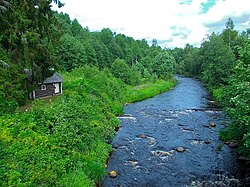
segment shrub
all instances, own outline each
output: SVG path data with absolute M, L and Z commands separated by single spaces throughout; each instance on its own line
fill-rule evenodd
M 0 186 L 56 186 L 60 184 L 67 185 L 69 177 L 73 177 L 74 183 L 81 185 L 85 181 L 90 185 L 102 179 L 105 174 L 105 163 L 109 153 L 111 150 L 111 146 L 107 144 L 114 135 L 115 129 L 119 124 L 115 116 L 112 112 L 112 107 L 113 103 L 120 103 L 121 98 L 124 87 L 122 82 L 114 78 L 108 70 L 100 71 L 97 68 L 85 67 L 64 74 L 64 94 L 53 103 L 46 104 L 47 100 L 34 101 L 32 110 L 24 113 L 19 113 L 9 116 L 5 115 L 0 118 L 0 144 L 1 149 L 0 153 L 1 161 L 0 174 L 1 178 Z

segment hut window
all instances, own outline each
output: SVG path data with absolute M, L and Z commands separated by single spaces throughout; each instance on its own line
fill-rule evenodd
M 46 85 L 41 85 L 41 90 L 46 90 Z

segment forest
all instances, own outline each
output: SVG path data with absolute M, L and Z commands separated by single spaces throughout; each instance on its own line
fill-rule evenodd
M 209 90 L 232 119 L 232 124 L 226 129 L 221 132 L 221 140 L 237 140 L 239 153 L 250 157 L 250 111 L 249 105 L 250 91 L 249 87 L 250 77 L 250 47 L 249 30 L 241 32 L 236 31 L 232 20 L 228 19 L 224 31 L 220 33 L 213 33 L 203 42 L 199 48 L 187 44 L 185 48 L 163 49 L 155 43 L 151 46 L 144 40 L 136 40 L 131 37 L 112 32 L 108 27 L 96 32 L 91 32 L 88 27 L 83 28 L 76 19 L 71 20 L 69 15 L 52 11 L 51 6 L 52 0 L 0 0 L 0 129 L 0 186 L 83 186 L 93 186 L 101 181 L 106 174 L 105 165 L 109 154 L 112 150 L 110 143 L 120 125 L 115 115 L 122 114 L 124 104 L 144 99 L 172 88 L 176 83 L 172 76 L 176 73 L 197 78 L 203 81 Z M 64 79 L 63 86 L 63 95 L 51 99 L 28 101 L 28 94 L 38 87 L 40 82 L 51 76 L 55 71 L 60 72 Z M 25 69 L 32 70 L 32 77 L 28 79 Z M 54 1 L 59 7 L 64 5 L 59 1 Z M 32 106 L 21 110 L 27 104 Z

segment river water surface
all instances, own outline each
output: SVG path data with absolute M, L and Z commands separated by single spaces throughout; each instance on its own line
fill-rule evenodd
M 218 109 L 212 107 L 208 98 L 208 94 L 200 82 L 190 78 L 177 77 L 179 82 L 175 88 L 167 92 L 150 99 L 125 106 L 125 115 L 120 117 L 121 127 L 112 143 L 114 151 L 110 157 L 107 170 L 109 172 L 113 170 L 117 172 L 117 178 L 106 177 L 103 182 L 103 186 L 108 187 L 147 187 L 196 186 L 239 186 L 238 180 L 233 178 L 237 171 L 237 156 L 234 150 L 223 144 L 219 139 L 219 130 L 229 123 L 228 118 Z

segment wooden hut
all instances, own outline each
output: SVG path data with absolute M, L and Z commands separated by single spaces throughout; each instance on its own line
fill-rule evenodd
M 39 84 L 39 87 L 31 93 L 30 92 L 29 98 L 31 99 L 44 98 L 56 95 L 58 95 L 62 94 L 62 86 L 63 78 L 56 72 L 52 75 L 54 76 L 49 77 L 45 80 L 44 80 L 42 84 Z

